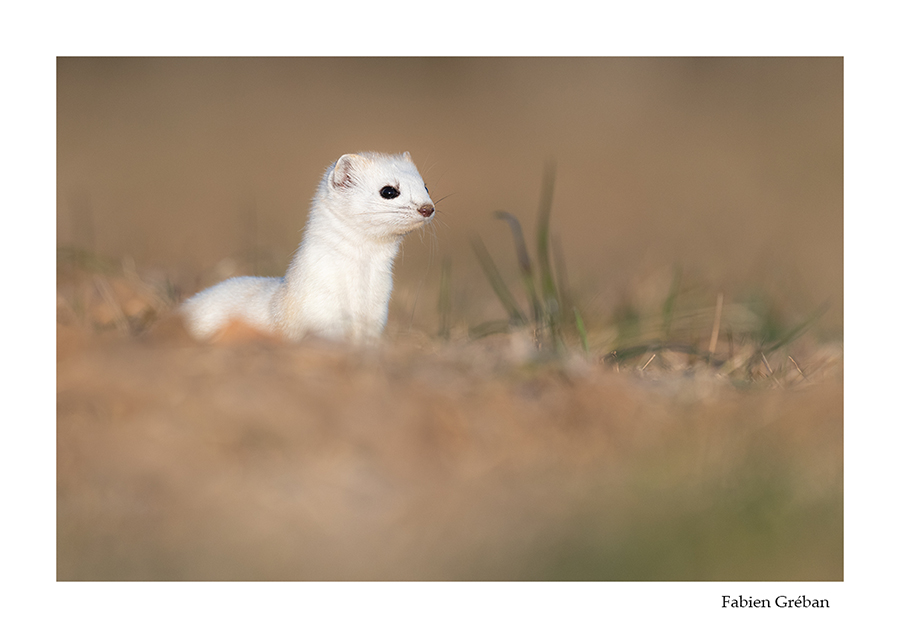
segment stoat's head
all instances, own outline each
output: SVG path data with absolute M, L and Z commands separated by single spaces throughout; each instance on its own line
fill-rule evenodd
M 341 156 L 326 173 L 320 192 L 329 202 L 329 210 L 347 224 L 360 229 L 370 236 L 387 238 L 403 236 L 431 221 L 435 213 L 434 205 L 423 181 L 408 152 L 398 155 L 389 155 L 377 153 L 348 154 Z

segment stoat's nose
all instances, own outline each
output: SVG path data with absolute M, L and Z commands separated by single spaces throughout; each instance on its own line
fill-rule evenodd
M 434 206 L 430 204 L 426 204 L 418 208 L 418 212 L 425 218 L 431 217 L 434 213 Z

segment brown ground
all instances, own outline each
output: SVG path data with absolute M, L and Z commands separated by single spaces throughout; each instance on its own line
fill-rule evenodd
M 605 579 L 838 580 L 843 578 L 842 381 L 842 72 L 840 60 L 63 60 L 59 62 L 58 477 L 58 578 L 70 579 Z M 436 232 L 406 241 L 384 345 L 365 353 L 317 342 L 292 345 L 237 338 L 219 345 L 192 344 L 170 313 L 180 298 L 231 273 L 281 274 L 298 239 L 306 203 L 323 168 L 344 151 L 411 150 L 439 202 Z M 558 171 L 551 228 L 565 255 L 571 288 L 587 324 L 590 352 L 583 355 L 575 338 L 557 360 L 534 351 L 528 331 L 470 340 L 466 328 L 504 315 L 467 246 L 469 234 L 480 233 L 511 285 L 516 268 L 507 228 L 489 215 L 499 207 L 517 214 L 531 234 L 543 161 L 554 156 Z M 674 329 L 692 344 L 708 344 L 717 292 L 726 296 L 716 368 L 674 351 L 622 362 L 600 358 L 621 345 L 628 315 L 639 318 L 633 339 L 656 336 L 675 265 L 683 271 Z M 830 309 L 799 340 L 754 358 L 765 337 L 796 325 L 827 301 Z M 437 339 L 440 263 L 452 262 L 452 338 Z

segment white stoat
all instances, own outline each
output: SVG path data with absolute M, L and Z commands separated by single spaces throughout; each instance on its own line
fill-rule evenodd
M 345 339 L 357 343 L 370 341 L 380 336 L 385 326 L 392 283 L 392 264 L 404 236 L 430 222 L 436 211 L 427 189 L 409 154 L 395 155 L 360 153 L 343 155 L 327 170 L 314 196 L 301 243 L 283 278 L 239 277 L 226 280 L 193 296 L 183 304 L 182 311 L 189 332 L 197 339 L 210 339 L 233 321 L 242 322 L 262 332 L 298 340 L 309 333 L 330 339 Z

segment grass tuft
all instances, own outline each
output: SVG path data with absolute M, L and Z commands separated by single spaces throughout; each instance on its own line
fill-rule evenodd
M 137 335 L 143 333 L 160 317 L 168 312 L 176 305 L 177 291 L 168 279 L 155 281 L 139 275 L 132 259 L 126 257 L 119 263 L 90 251 L 69 247 L 60 247 L 57 251 L 57 323 L 86 330 L 91 333 L 100 333 L 114 330 L 125 335 Z
M 535 261 L 531 259 L 519 218 L 507 211 L 498 211 L 493 215 L 507 224 L 512 236 L 522 287 L 532 311 L 528 317 L 500 275 L 495 262 L 484 243 L 477 236 L 472 243 L 477 258 L 496 295 L 507 312 L 507 319 L 489 321 L 471 328 L 468 335 L 473 339 L 526 326 L 531 327 L 535 348 L 551 358 L 565 355 L 567 344 L 577 344 L 589 356 L 591 341 L 604 351 L 595 360 L 613 366 L 615 370 L 632 369 L 640 375 L 652 375 L 665 371 L 692 374 L 702 367 L 739 385 L 761 381 L 779 387 L 810 378 L 787 347 L 801 338 L 828 309 L 824 305 L 798 323 L 785 322 L 773 304 L 759 297 L 726 303 L 723 291 L 709 294 L 694 282 L 686 284 L 683 267 L 675 265 L 664 298 L 648 305 L 646 299 L 637 305 L 630 295 L 613 311 L 607 324 L 597 320 L 590 340 L 582 312 L 571 300 L 560 243 L 555 236 L 551 242 L 550 222 L 556 174 L 556 165 L 548 161 L 544 171 L 537 214 Z
M 517 257 L 521 281 L 531 306 L 531 317 L 530 322 L 516 303 L 514 297 L 500 275 L 493 259 L 481 240 L 476 238 L 472 243 L 477 258 L 488 280 L 501 303 L 507 311 L 509 318 L 505 325 L 495 321 L 482 324 L 469 332 L 471 337 L 484 336 L 488 327 L 496 332 L 526 325 L 532 326 L 536 348 L 560 356 L 566 349 L 566 341 L 577 337 L 583 348 L 587 351 L 587 336 L 579 310 L 570 301 L 567 286 L 555 277 L 551 263 L 550 219 L 556 174 L 555 164 L 548 161 L 544 171 L 537 215 L 536 238 L 536 259 L 540 275 L 539 285 L 518 217 L 506 211 L 496 211 L 495 217 L 506 222 L 510 228 Z M 554 242 L 557 276 L 563 276 L 564 270 L 562 255 L 558 242 Z M 574 309 L 573 320 L 565 321 L 563 317 L 563 307 Z

